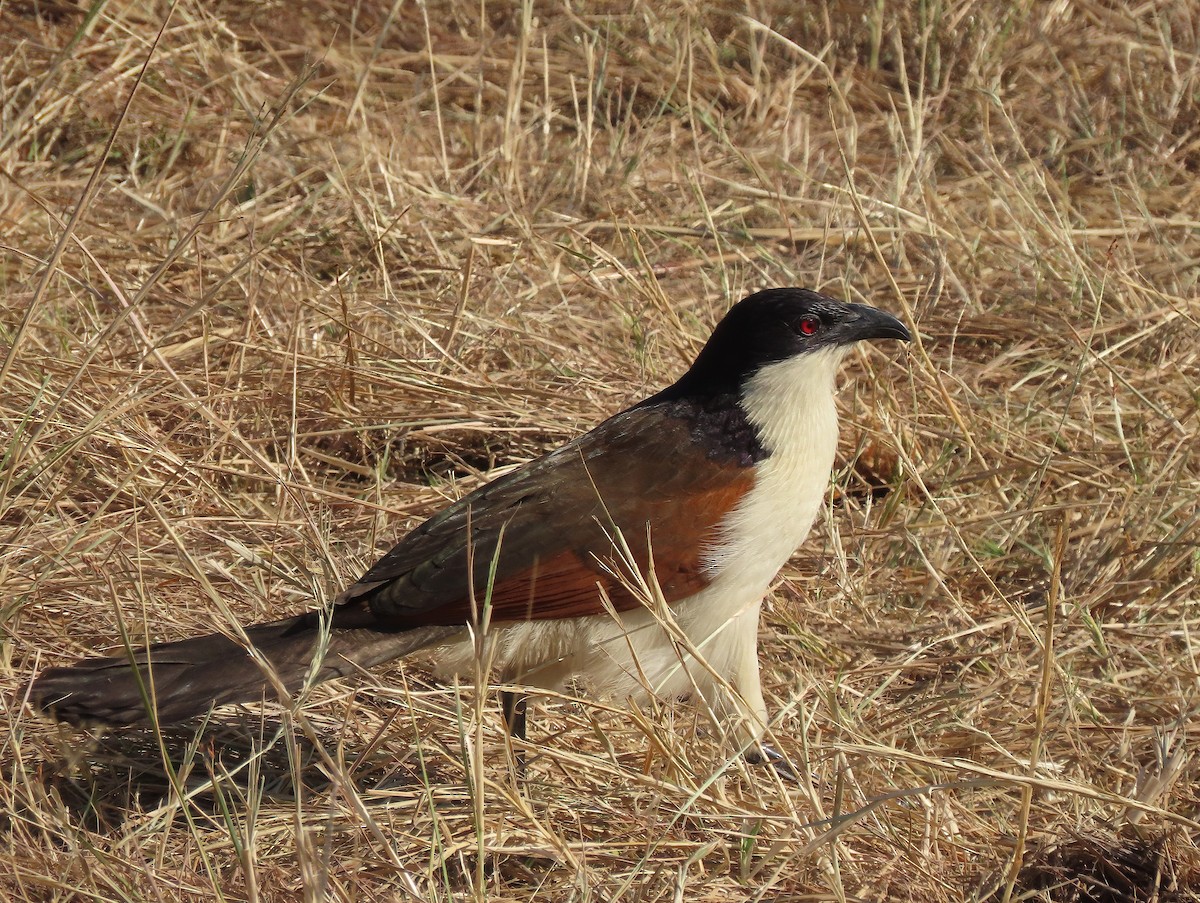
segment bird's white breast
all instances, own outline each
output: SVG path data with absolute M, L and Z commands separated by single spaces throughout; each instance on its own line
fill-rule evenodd
M 755 466 L 755 482 L 752 489 L 725 519 L 706 554 L 706 564 L 719 581 L 745 585 L 761 594 L 807 535 L 826 495 L 836 450 L 838 426 L 833 392 L 836 370 L 845 352 L 841 347 L 793 357 L 764 367 L 748 381 L 742 403 L 769 455 Z

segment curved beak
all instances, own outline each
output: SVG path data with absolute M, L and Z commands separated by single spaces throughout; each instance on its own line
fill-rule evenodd
M 845 335 L 841 338 L 847 343 L 867 340 L 890 339 L 905 341 L 911 341 L 911 333 L 904 323 L 890 313 L 863 304 L 850 304 L 857 316 L 844 323 Z

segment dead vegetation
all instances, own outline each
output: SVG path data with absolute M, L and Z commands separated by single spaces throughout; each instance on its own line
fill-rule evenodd
M 1200 338 L 1200 18 L 1190 3 L 827 2 L 731 4 L 77 3 L 0 2 L 0 581 L 4 696 L 1 895 L 10 899 L 983 900 L 1182 900 L 1200 897 L 1194 716 L 1197 702 Z M 776 739 L 809 780 L 798 789 L 724 756 L 690 709 L 629 714 L 589 700 L 548 702 L 535 723 L 527 784 L 514 780 L 492 698 L 426 685 L 413 667 L 319 690 L 294 718 L 222 712 L 203 738 L 65 734 L 23 709 L 19 689 L 36 668 L 146 637 L 175 638 L 235 617 L 246 622 L 324 601 L 402 532 L 495 469 L 529 459 L 674 377 L 727 304 L 759 286 L 805 284 L 901 313 L 921 334 L 907 355 L 863 354 L 843 390 L 844 455 L 831 514 L 783 576 L 761 638 Z

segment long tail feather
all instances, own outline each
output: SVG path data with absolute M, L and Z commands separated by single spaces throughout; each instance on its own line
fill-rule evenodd
M 138 649 L 132 655 L 85 659 L 69 667 L 46 669 L 28 688 L 31 704 L 61 720 L 75 724 L 131 725 L 149 723 L 148 703 L 161 724 L 175 723 L 203 713 L 215 705 L 278 697 L 278 687 L 292 694 L 308 681 L 322 638 L 321 618 L 316 612 L 245 628 L 246 637 L 265 661 L 266 667 L 239 642 L 217 633 Z M 313 683 L 333 679 L 408 654 L 455 633 L 457 628 L 432 627 L 392 633 L 377 628 L 369 611 L 340 609 L 329 633 L 328 645 L 313 678 Z

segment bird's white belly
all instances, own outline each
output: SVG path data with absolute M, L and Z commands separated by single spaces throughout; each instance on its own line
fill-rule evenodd
M 486 645 L 485 659 L 490 659 L 491 671 L 506 681 L 558 691 L 576 682 L 593 694 L 615 699 L 676 698 L 699 691 L 706 696 L 715 679 L 730 680 L 749 648 L 753 653 L 760 605 L 766 587 L 731 587 L 727 581 L 718 581 L 691 597 L 673 605 L 663 618 L 647 607 L 616 613 L 554 620 L 496 624 Z M 436 675 L 445 680 L 455 676 L 472 680 L 478 673 L 476 646 L 470 636 L 464 634 L 460 640 L 432 649 L 429 659 Z

